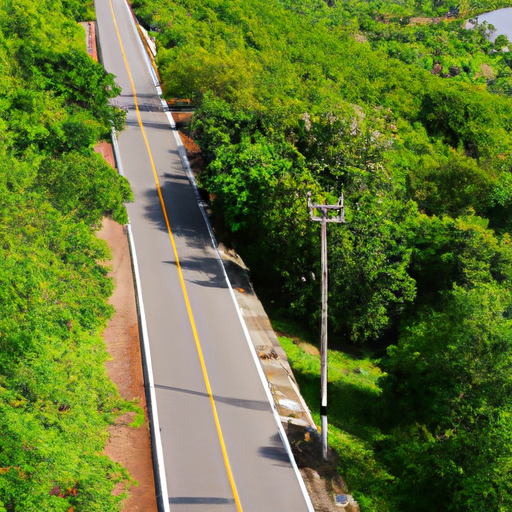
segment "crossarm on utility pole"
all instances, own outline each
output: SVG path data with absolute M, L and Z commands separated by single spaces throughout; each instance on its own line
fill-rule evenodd
M 343 194 L 338 198 L 338 203 L 334 205 L 320 204 L 311 203 L 310 199 L 312 194 L 309 191 L 307 196 L 308 200 L 308 206 L 310 210 L 310 216 L 313 221 L 321 221 L 325 220 L 327 222 L 345 223 L 344 200 Z M 329 211 L 339 211 L 338 215 L 329 217 Z M 315 209 L 321 212 L 321 216 L 315 215 Z

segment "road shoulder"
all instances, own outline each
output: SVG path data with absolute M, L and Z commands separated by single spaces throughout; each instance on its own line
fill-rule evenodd
M 104 339 L 109 353 L 112 359 L 106 363 L 108 375 L 116 385 L 122 397 L 129 401 L 135 400 L 143 407 L 145 414 L 145 422 L 140 428 L 129 427 L 129 423 L 134 420 L 134 413 L 126 413 L 116 419 L 116 423 L 109 428 L 109 437 L 105 452 L 111 459 L 122 464 L 138 484 L 130 489 L 130 495 L 123 507 L 123 512 L 157 512 L 156 496 L 146 404 L 140 345 L 138 321 L 129 248 L 125 228 L 111 219 L 104 219 L 103 226 L 98 234 L 99 238 L 106 240 L 112 252 L 111 270 L 110 275 L 115 281 L 115 290 L 109 302 L 115 307 L 115 313 L 104 333 Z

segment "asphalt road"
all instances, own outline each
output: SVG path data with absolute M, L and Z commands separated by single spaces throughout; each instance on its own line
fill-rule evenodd
M 115 75 L 122 91 L 119 101 L 129 108 L 126 130 L 119 136 L 119 148 L 124 172 L 134 190 L 135 200 L 128 208 L 138 261 L 150 345 L 168 497 L 164 497 L 164 508 L 173 511 L 299 512 L 311 510 L 284 446 L 253 355 L 248 343 L 232 296 L 190 183 L 180 161 L 174 135 L 163 110 L 124 0 L 96 0 L 98 27 L 103 62 L 107 70 Z

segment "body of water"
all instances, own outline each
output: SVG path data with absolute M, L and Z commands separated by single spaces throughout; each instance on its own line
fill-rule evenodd
M 493 42 L 497 36 L 501 34 L 506 35 L 512 42 L 512 8 L 504 8 L 484 14 L 477 17 L 479 23 L 486 22 L 493 25 L 497 30 L 488 38 Z

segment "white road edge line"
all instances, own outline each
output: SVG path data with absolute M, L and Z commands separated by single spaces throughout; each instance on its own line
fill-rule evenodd
M 141 283 L 135 246 L 130 223 L 128 222 L 127 226 L 128 238 L 132 262 L 132 267 L 134 276 L 141 333 L 142 337 L 142 345 L 146 367 L 147 381 L 147 386 L 149 390 L 149 395 L 150 408 L 149 406 L 150 417 L 154 439 L 154 446 L 156 454 L 156 463 L 158 475 L 160 491 L 162 496 L 163 508 L 164 512 L 170 512 L 169 499 L 166 478 L 162 441 L 160 431 L 155 388 L 148 332 L 143 299 L 141 287 Z M 123 178 L 125 175 L 122 166 L 116 133 L 112 128 L 111 136 L 113 144 L 113 148 L 119 173 Z
M 270 390 L 270 385 L 264 373 L 254 346 L 251 340 L 249 332 L 240 309 L 226 271 L 219 251 L 217 242 L 210 222 L 204 207 L 204 203 L 200 196 L 196 181 L 191 169 L 186 152 L 180 137 L 174 120 L 166 102 L 161 96 L 162 92 L 157 78 L 152 65 L 143 44 L 140 40 L 140 36 L 135 25 L 135 21 L 131 15 L 131 11 L 126 0 L 125 6 L 130 12 L 130 19 L 145 61 L 148 68 L 153 79 L 157 93 L 160 98 L 164 111 L 174 135 L 177 144 L 179 155 L 193 189 L 201 212 L 206 224 L 207 228 L 224 275 L 225 280 L 229 289 L 231 297 L 237 311 L 238 317 L 260 378 L 275 419 L 281 439 L 289 457 L 290 462 L 295 473 L 300 487 L 307 505 L 309 512 L 315 512 L 312 502 L 304 482 L 293 455 L 290 444 L 281 422 L 274 399 Z

